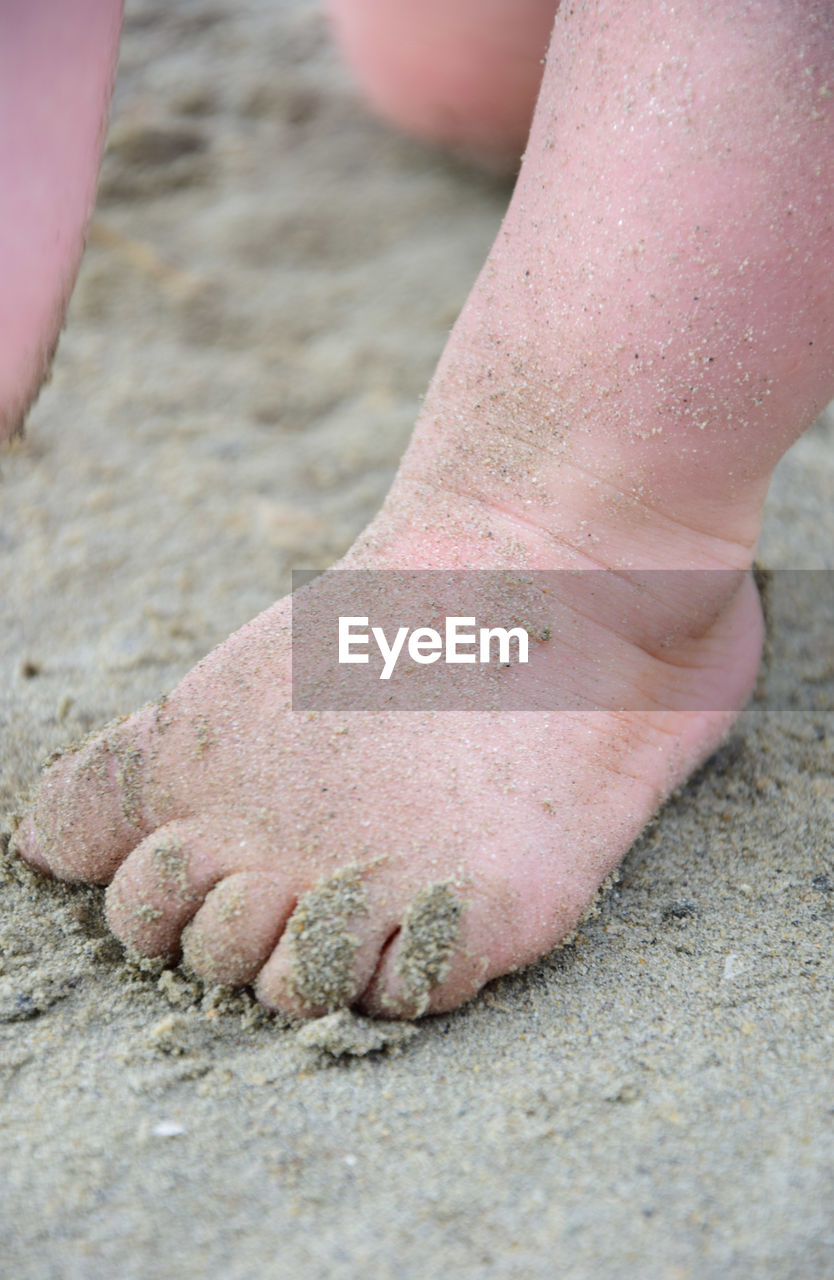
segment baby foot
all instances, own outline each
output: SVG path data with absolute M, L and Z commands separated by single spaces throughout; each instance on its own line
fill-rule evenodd
M 266 1007 L 315 1016 L 346 1005 L 389 1017 L 449 1009 L 469 998 L 489 979 L 533 960 L 571 934 L 602 883 L 663 799 L 717 745 L 755 679 L 761 631 L 758 597 L 748 574 L 740 573 L 727 591 L 727 574 L 698 575 L 700 621 L 692 623 L 691 598 L 673 606 L 681 625 L 671 646 L 669 603 L 644 599 L 638 636 L 623 638 L 620 612 L 601 638 L 600 621 L 572 608 L 573 628 L 555 627 L 538 678 L 557 682 L 570 670 L 572 709 L 508 711 L 426 710 L 378 712 L 291 709 L 291 600 L 282 600 L 208 655 L 162 704 L 145 708 L 50 765 L 13 843 L 30 864 L 63 879 L 107 883 L 107 916 L 116 935 L 137 954 L 174 961 L 179 956 L 207 982 L 252 986 Z M 473 515 L 465 503 L 434 496 L 431 525 L 437 562 L 440 531 L 446 531 L 445 563 L 476 560 L 509 540 L 533 565 L 544 562 L 543 543 L 507 511 Z M 420 539 L 419 528 L 403 541 L 403 513 L 415 507 L 401 482 L 388 508 L 345 562 L 353 570 L 405 563 Z M 602 654 L 609 638 L 618 657 L 607 665 L 640 693 L 641 710 L 617 710 L 601 688 L 598 660 L 583 666 L 582 652 Z M 692 710 L 703 685 L 710 687 L 709 710 Z M 629 705 L 621 680 L 612 702 Z M 565 559 L 551 547 L 550 565 Z M 675 710 L 683 694 L 691 709 Z

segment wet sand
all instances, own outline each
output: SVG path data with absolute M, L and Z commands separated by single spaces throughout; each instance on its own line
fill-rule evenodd
M 810 1277 L 834 1276 L 834 1097 L 831 1090 L 834 887 L 834 599 L 824 573 L 775 576 L 770 670 L 728 744 L 665 808 L 624 862 L 622 878 L 571 946 L 492 986 L 463 1011 L 407 1026 L 359 1024 L 344 1016 L 300 1029 L 264 1016 L 249 999 L 202 991 L 180 973 L 132 969 L 102 925 L 98 892 L 57 886 L 0 857 L 0 1257 L 4 1274 L 26 1277 L 436 1277 Z M 508 189 L 387 130 L 366 116 L 328 45 L 320 15 L 302 0 L 245 0 L 235 5 L 130 3 L 110 139 L 92 237 L 50 384 L 33 412 L 26 439 L 0 458 L 1 810 L 14 807 L 47 752 L 168 689 L 209 648 L 288 588 L 292 567 L 328 565 L 380 504 L 441 347 L 500 221 Z M 760 559 L 777 570 L 834 568 L 834 418 L 818 424 L 780 466 L 771 494 Z

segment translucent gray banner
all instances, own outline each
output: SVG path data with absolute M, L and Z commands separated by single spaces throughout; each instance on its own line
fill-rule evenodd
M 667 570 L 450 571 L 334 570 L 318 573 L 297 570 L 293 575 L 292 662 L 294 710 L 412 711 L 643 710 L 723 711 L 736 709 L 752 691 L 763 630 L 758 594 L 752 575 L 744 571 L 707 569 Z M 828 618 L 834 617 L 834 574 L 823 570 L 779 570 L 770 578 L 781 595 L 798 590 L 824 603 Z M 825 628 L 820 659 L 834 664 L 834 646 Z

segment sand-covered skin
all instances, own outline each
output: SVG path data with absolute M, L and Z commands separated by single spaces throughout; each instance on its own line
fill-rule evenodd
M 465 1010 L 422 1022 L 411 1038 L 344 1019 L 314 1035 L 269 1018 L 246 997 L 203 991 L 184 973 L 129 969 L 101 923 L 99 892 L 48 884 L 19 864 L 0 858 L 0 1255 L 3 1273 L 23 1277 L 387 1276 L 538 1277 L 592 1277 L 806 1277 L 834 1275 L 832 1037 L 834 885 L 834 600 L 826 579 L 776 576 L 773 594 L 773 662 L 762 691 L 725 748 L 669 805 L 625 861 L 622 877 L 570 947 L 489 988 Z M 95 228 L 52 379 L 32 416 L 27 439 L 0 458 L 1 809 L 13 806 L 46 754 L 169 688 L 205 651 L 288 588 L 291 567 L 326 565 L 344 549 L 381 501 L 442 344 L 496 230 L 507 194 L 498 186 L 384 130 L 364 115 L 326 44 L 321 19 L 304 0 L 129 5 L 112 136 Z M 834 426 L 822 421 L 779 467 L 760 556 L 771 567 L 834 568 Z

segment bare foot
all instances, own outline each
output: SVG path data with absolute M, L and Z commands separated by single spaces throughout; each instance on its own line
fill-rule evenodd
M 455 1007 L 491 977 L 532 960 L 564 938 L 659 803 L 716 746 L 753 685 L 761 640 L 761 613 L 749 570 L 771 467 L 834 392 L 834 316 L 819 279 L 834 268 L 830 174 L 817 160 L 830 146 L 831 12 L 824 4 L 778 4 L 766 25 L 754 5 L 714 4 L 707 25 L 695 0 L 634 10 L 592 0 L 560 12 L 526 158 L 505 224 L 445 351 L 409 450 L 384 510 L 346 559 L 348 567 L 537 569 L 646 568 L 737 570 L 731 591 L 724 573 L 707 574 L 696 592 L 672 602 L 644 600 L 638 628 L 577 615 L 570 645 L 555 632 L 548 649 L 553 674 L 570 667 L 592 710 L 509 714 L 292 712 L 289 702 L 290 626 L 288 602 L 276 604 L 203 661 L 160 707 L 147 708 L 49 767 L 14 842 L 31 864 L 66 879 L 108 882 L 108 916 L 117 935 L 146 956 L 183 956 L 209 980 L 253 985 L 265 1005 L 312 1016 L 343 1005 L 403 1016 Z M 617 711 L 600 702 L 588 659 L 604 651 L 650 709 Z M 796 75 L 795 49 L 802 49 L 807 74 Z
M 201 977 L 234 985 L 253 983 L 263 1003 L 292 1013 L 321 1014 L 344 1004 L 391 1016 L 447 1009 L 467 999 L 488 979 L 532 960 L 565 938 L 660 801 L 716 746 L 755 678 L 762 630 L 755 586 L 743 573 L 728 594 L 726 574 L 700 575 L 699 624 L 694 626 L 690 599 L 672 609 L 680 640 L 661 649 L 671 625 L 668 602 L 643 600 L 640 640 L 607 633 L 617 650 L 613 673 L 625 670 L 653 711 L 389 712 L 293 712 L 290 708 L 290 606 L 282 600 L 207 657 L 161 706 L 147 708 L 51 766 L 15 842 L 29 862 L 62 878 L 108 882 L 107 916 L 117 936 L 142 955 L 184 959 Z M 416 510 L 450 541 L 445 552 L 433 533 L 435 566 L 495 562 L 495 544 L 540 567 L 582 563 L 508 510 L 478 509 L 447 495 L 410 494 L 402 483 L 386 511 L 344 563 L 354 569 L 415 563 Z M 599 623 L 573 610 L 569 642 L 557 626 L 546 650 L 552 680 L 578 668 L 577 653 L 604 651 Z M 665 711 L 671 670 L 676 697 L 712 684 L 710 704 L 728 711 Z M 690 563 L 715 563 L 716 539 L 690 534 Z M 598 698 L 599 660 L 578 676 Z M 596 498 L 586 493 L 589 518 Z

